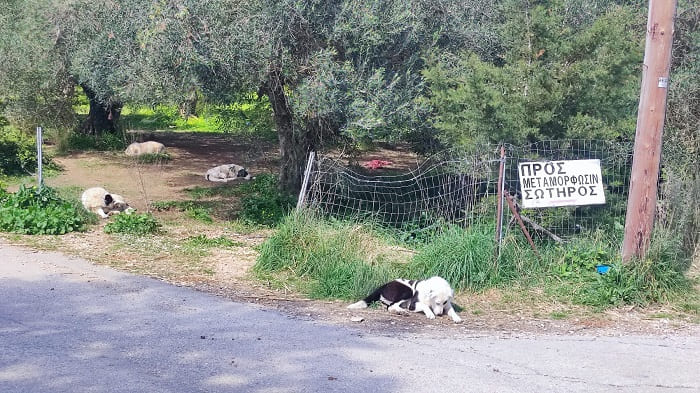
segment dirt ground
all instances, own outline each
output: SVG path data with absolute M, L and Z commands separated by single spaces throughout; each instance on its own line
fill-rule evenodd
M 258 255 L 256 249 L 270 234 L 269 230 L 248 231 L 226 221 L 226 217 L 217 217 L 214 224 L 182 219 L 182 211 L 152 211 L 167 229 L 167 237 L 146 243 L 143 239 L 104 235 L 102 221 L 83 233 L 74 233 L 58 237 L 3 235 L 8 241 L 37 248 L 57 250 L 120 269 L 150 276 L 236 300 L 261 304 L 303 319 L 312 319 L 363 327 L 373 332 L 390 334 L 395 329 L 450 329 L 456 334 L 498 334 L 508 336 L 535 334 L 585 334 L 608 335 L 643 334 L 679 334 L 700 335 L 697 315 L 682 314 L 663 305 L 642 309 L 631 307 L 598 313 L 566 305 L 539 302 L 535 292 L 526 303 L 519 299 L 509 299 L 496 290 L 480 294 L 464 293 L 458 296 L 457 303 L 462 309 L 463 324 L 455 325 L 446 317 L 430 322 L 421 315 L 392 315 L 381 309 L 347 310 L 344 302 L 305 299 L 288 287 L 278 288 L 250 277 L 249 272 Z M 123 196 L 139 211 L 148 211 L 155 201 L 180 201 L 193 199 L 188 190 L 198 187 L 208 188 L 220 186 L 204 179 L 205 170 L 217 165 L 233 163 L 245 166 L 253 175 L 276 171 L 279 165 L 278 147 L 273 141 L 242 140 L 238 137 L 222 134 L 158 132 L 141 137 L 166 144 L 170 160 L 152 164 L 139 164 L 120 153 L 76 153 L 54 159 L 64 169 L 57 175 L 46 179 L 47 185 L 74 189 L 76 196 L 87 187 L 100 186 Z M 216 249 L 207 254 L 186 254 L 181 249 L 182 242 L 198 234 L 210 237 L 224 236 L 236 242 L 238 247 Z M 392 169 L 414 167 L 419 159 L 405 150 L 383 149 L 363 155 L 362 161 L 378 159 L 390 161 Z M 233 196 L 223 201 L 234 207 L 238 203 Z

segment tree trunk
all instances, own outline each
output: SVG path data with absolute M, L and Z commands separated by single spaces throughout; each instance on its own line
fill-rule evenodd
M 178 106 L 180 117 L 184 120 L 188 120 L 192 116 L 197 116 L 197 111 L 196 109 L 198 101 L 198 96 L 195 88 L 189 90 L 187 94 L 179 104 Z
M 89 135 L 98 135 L 104 132 L 115 133 L 118 129 L 118 122 L 122 106 L 120 102 L 115 102 L 106 104 L 98 100 L 95 92 L 85 85 L 81 85 L 89 101 L 89 113 L 81 128 L 82 132 Z
M 272 75 L 265 89 L 272 107 L 279 140 L 280 152 L 280 190 L 291 195 L 297 195 L 301 188 L 302 178 L 305 168 L 307 155 L 314 147 L 313 139 L 307 131 L 295 129 L 293 115 L 285 94 L 283 82 L 280 75 Z

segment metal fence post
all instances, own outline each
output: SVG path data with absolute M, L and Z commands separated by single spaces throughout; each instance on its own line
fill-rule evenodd
M 43 155 L 42 148 L 43 142 L 42 131 L 42 127 L 36 127 L 36 133 L 37 155 L 37 174 L 38 188 L 41 188 L 43 185 L 43 175 L 42 171 Z
M 495 256 L 496 260 L 494 265 L 497 270 L 498 267 L 498 259 L 500 256 L 500 251 L 502 239 L 503 213 L 503 204 L 504 192 L 503 194 L 505 179 L 505 149 L 504 145 L 501 145 L 500 154 L 499 174 L 497 188 L 497 201 L 496 224 L 496 230 L 495 239 L 496 245 Z
M 309 154 L 306 167 L 304 174 L 304 178 L 299 195 L 297 204 L 296 209 L 303 207 L 305 201 L 306 191 L 308 185 L 308 181 L 310 176 L 311 170 L 315 156 L 315 152 L 311 151 Z

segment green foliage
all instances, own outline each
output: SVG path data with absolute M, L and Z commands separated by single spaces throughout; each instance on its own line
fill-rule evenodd
M 255 93 L 244 95 L 239 95 L 234 103 L 226 105 L 215 105 L 207 108 L 207 113 L 212 119 L 218 131 L 240 135 L 261 136 L 269 138 L 275 137 L 274 126 L 272 115 L 272 110 L 269 101 L 266 96 L 262 97 L 258 97 Z
M 89 135 L 75 131 L 69 133 L 58 140 L 58 149 L 63 152 L 76 151 L 86 151 L 90 150 L 101 151 L 123 151 L 126 146 L 126 137 L 121 133 L 104 133 L 97 135 Z
M 559 262 L 553 267 L 555 271 L 559 276 L 564 277 L 594 272 L 597 265 L 611 265 L 618 262 L 616 253 L 612 252 L 612 244 L 606 244 L 602 241 L 591 238 L 577 238 L 566 244 L 560 247 L 557 252 L 561 255 Z
M 151 207 L 157 211 L 165 211 L 173 209 L 176 209 L 185 213 L 190 218 L 206 223 L 213 223 L 212 212 L 212 208 L 204 206 L 202 202 L 192 201 L 156 201 L 151 203 Z
M 268 273 L 282 280 L 299 279 L 307 283 L 301 289 L 313 296 L 337 298 L 360 298 L 385 281 L 399 277 L 419 279 L 437 275 L 444 277 L 457 289 L 481 290 L 500 286 L 541 287 L 544 291 L 544 298 L 590 306 L 601 309 L 627 304 L 645 305 L 677 298 L 692 291 L 692 284 L 683 274 L 690 264 L 680 248 L 681 236 L 665 231 L 656 231 L 647 259 L 624 265 L 620 261 L 617 241 L 611 241 L 600 233 L 559 245 L 539 244 L 539 258 L 519 236 L 506 235 L 497 264 L 494 259 L 493 228 L 477 226 L 469 228 L 450 227 L 440 232 L 414 252 L 406 253 L 404 259 L 397 259 L 396 249 L 381 232 L 366 224 L 325 220 L 308 211 L 288 215 L 279 225 L 276 232 L 260 248 L 260 256 L 254 269 L 261 277 Z M 598 274 L 595 267 L 601 263 L 612 266 L 607 274 Z
M 54 189 L 45 186 L 38 189 L 22 185 L 16 193 L 10 194 L 3 191 L 0 195 L 0 230 L 8 232 L 14 232 L 26 234 L 50 234 L 55 235 L 84 230 L 86 220 L 83 209 L 77 207 L 77 202 L 71 203 L 60 198 Z
M 377 285 L 393 277 L 397 268 L 390 263 L 390 253 L 377 250 L 378 245 L 368 235 L 372 231 L 364 226 L 340 225 L 336 226 L 321 219 L 308 212 L 297 212 L 286 217 L 280 224 L 276 233 L 260 247 L 260 256 L 254 268 L 259 275 L 268 272 L 291 272 L 296 276 L 310 281 L 309 288 L 310 295 L 317 297 L 329 297 L 350 298 L 363 297 Z
M 246 183 L 241 184 L 235 191 L 242 200 L 242 207 L 239 218 L 249 223 L 268 226 L 272 226 L 281 221 L 294 205 L 295 201 L 295 197 L 284 193 L 279 189 L 277 177 L 271 174 L 261 174 L 254 179 Z
M 24 175 L 32 173 L 37 169 L 37 156 L 35 139 L 12 127 L 2 126 L 0 129 L 0 175 Z M 49 163 L 49 159 L 45 157 L 44 160 L 45 165 Z
M 433 125 L 441 132 L 440 138 L 448 145 L 459 144 L 468 146 L 485 141 L 520 143 L 527 141 L 555 138 L 631 138 L 634 132 L 639 88 L 639 73 L 643 36 L 643 15 L 634 7 L 609 6 L 603 14 L 570 25 L 565 21 L 572 17 L 566 1 L 531 2 L 512 0 L 502 2 L 499 9 L 505 21 L 496 26 L 503 48 L 496 61 L 466 51 L 456 57 L 446 53 L 436 53 L 423 73 L 429 88 L 428 101 L 434 109 Z
M 198 221 L 206 223 L 213 223 L 213 219 L 211 216 L 211 210 L 203 207 L 191 207 L 185 209 L 187 216 Z
M 210 248 L 237 247 L 243 245 L 228 238 L 223 236 L 219 236 L 214 238 L 210 238 L 205 235 L 198 235 L 185 239 L 184 244 L 185 247 L 194 248 Z
M 61 37 L 49 32 L 50 26 L 57 27 L 51 20 L 52 16 L 63 14 L 65 3 L 60 1 L 33 0 L 19 1 L 4 1 L 0 10 L 0 59 L 12 59 L 0 62 L 0 112 L 10 123 L 23 129 L 33 129 L 38 125 L 42 125 L 45 131 L 58 128 L 69 128 L 75 125 L 75 116 L 70 103 L 75 80 L 71 78 L 65 64 L 65 58 L 61 52 L 63 45 Z
M 407 269 L 410 277 L 425 278 L 436 275 L 443 277 L 457 289 L 467 288 L 478 289 L 491 285 L 499 280 L 494 260 L 493 229 L 475 226 L 466 230 L 458 227 L 450 227 L 435 237 L 421 249 Z
M 116 233 L 138 235 L 155 234 L 161 231 L 161 224 L 149 213 L 138 213 L 128 214 L 123 213 L 112 216 L 110 221 L 104 228 L 105 233 Z

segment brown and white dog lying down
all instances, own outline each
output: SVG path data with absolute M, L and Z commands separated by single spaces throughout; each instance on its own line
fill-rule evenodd
M 119 214 L 120 212 L 131 213 L 134 209 L 130 207 L 121 195 L 108 193 L 104 188 L 98 187 L 93 187 L 84 191 L 81 197 L 81 201 L 86 210 L 93 212 L 103 218 L 108 218 L 110 215 Z
M 206 171 L 205 178 L 208 180 L 214 182 L 227 182 L 241 179 L 248 180 L 252 178 L 251 176 L 244 167 L 234 164 L 227 164 L 223 165 L 219 165 Z
M 136 142 L 132 143 L 126 148 L 125 153 L 128 156 L 138 156 L 146 154 L 159 154 L 165 152 L 165 147 L 162 143 L 153 141 L 147 141 L 142 143 Z
M 448 314 L 456 324 L 463 321 L 455 311 L 452 305 L 454 293 L 448 282 L 441 277 L 435 276 L 425 280 L 413 280 L 397 279 L 384 284 L 362 300 L 348 306 L 349 309 L 355 309 L 366 308 L 370 304 L 376 301 L 381 301 L 391 311 L 399 313 L 411 311 L 424 313 L 428 319 L 433 319 L 438 315 Z

